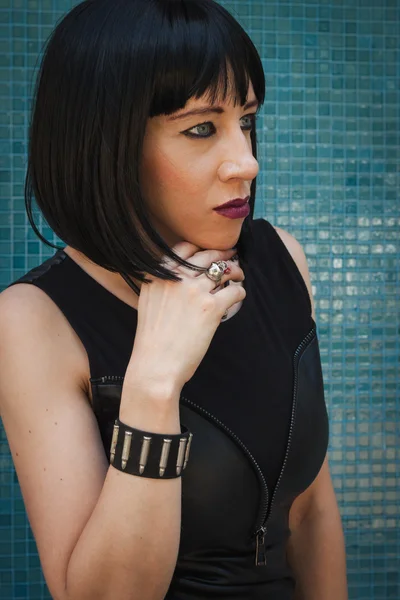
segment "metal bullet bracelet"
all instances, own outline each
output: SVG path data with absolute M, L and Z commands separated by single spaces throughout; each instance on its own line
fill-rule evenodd
M 190 450 L 193 434 L 182 424 L 180 434 L 162 434 L 143 431 L 129 426 L 123 423 L 117 418 L 114 423 L 110 451 L 110 464 L 115 468 L 124 472 L 144 477 L 165 479 L 179 477 L 188 464 Z

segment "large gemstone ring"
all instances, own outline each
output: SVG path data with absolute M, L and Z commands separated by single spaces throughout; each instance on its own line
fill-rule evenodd
M 227 262 L 223 261 L 218 261 L 216 262 L 212 262 L 210 266 L 205 272 L 208 278 L 217 283 L 221 283 L 220 282 L 225 271 L 228 267 L 228 266 Z

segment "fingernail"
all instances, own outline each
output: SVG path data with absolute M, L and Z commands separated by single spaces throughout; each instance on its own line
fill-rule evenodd
M 226 267 L 224 271 L 224 274 L 229 274 L 231 273 L 231 269 L 230 267 Z

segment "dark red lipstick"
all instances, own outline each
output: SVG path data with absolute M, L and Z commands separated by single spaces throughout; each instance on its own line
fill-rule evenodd
M 221 215 L 232 219 L 243 218 L 247 217 L 250 212 L 249 199 L 249 195 L 245 198 L 237 198 L 229 201 L 219 206 L 214 209 L 217 213 Z
M 250 197 L 248 196 L 244 198 L 239 198 L 233 199 L 223 204 L 218 206 L 215 210 L 218 210 L 223 208 L 238 207 L 243 206 L 243 205 L 248 203 Z

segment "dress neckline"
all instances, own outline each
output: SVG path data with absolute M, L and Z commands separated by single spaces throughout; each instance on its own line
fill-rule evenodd
M 59 249 L 56 253 L 69 263 L 75 269 L 91 283 L 91 285 L 96 287 L 105 298 L 116 306 L 119 305 L 124 310 L 128 312 L 132 315 L 132 313 L 137 317 L 138 312 L 136 308 L 130 305 L 123 300 L 119 298 L 98 281 L 84 269 L 71 257 L 63 249 Z M 246 296 L 239 310 L 233 315 L 229 319 L 221 320 L 220 325 L 227 329 L 227 323 L 240 319 L 239 315 L 243 315 L 249 301 L 249 293 L 250 287 L 248 277 L 248 269 L 245 261 L 241 261 L 241 267 L 245 275 L 245 279 L 243 283 L 246 292 Z

